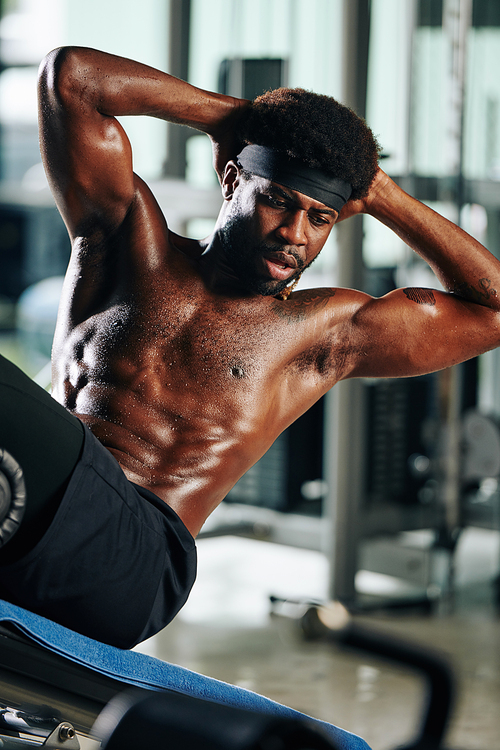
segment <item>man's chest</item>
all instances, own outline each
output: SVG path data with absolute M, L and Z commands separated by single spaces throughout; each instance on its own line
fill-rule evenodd
M 260 310 L 256 306 L 221 303 L 199 306 L 170 298 L 163 304 L 141 305 L 139 309 L 130 304 L 116 304 L 96 314 L 72 331 L 66 342 L 66 357 L 80 370 L 85 370 L 92 379 L 102 382 L 123 382 L 133 378 L 160 378 L 163 383 L 180 388 L 195 385 L 213 390 L 229 387 L 257 389 L 267 383 L 291 376 L 294 370 L 299 378 L 315 368 L 318 357 L 324 362 L 328 343 L 318 341 L 317 328 L 306 320 L 279 316 L 268 306 Z

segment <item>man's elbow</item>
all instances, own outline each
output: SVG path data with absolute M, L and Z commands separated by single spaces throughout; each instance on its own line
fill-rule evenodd
M 474 354 L 482 354 L 500 347 L 500 311 L 486 308 L 483 308 L 483 313 L 479 318 L 474 327 L 471 327 L 471 335 L 475 334 L 476 339 L 479 343 L 479 351 Z
M 78 60 L 79 56 L 77 47 L 63 46 L 54 49 L 47 54 L 40 63 L 38 75 L 38 84 L 39 98 L 41 102 L 46 101 L 53 105 L 73 94 L 78 77 L 76 73 L 79 67 Z
M 44 56 L 40 64 L 38 74 L 39 80 L 55 82 L 57 78 L 57 74 L 61 67 L 62 63 L 67 56 L 71 48 L 62 46 L 52 50 Z
M 495 348 L 500 347 L 500 310 L 494 310 L 492 311 L 490 327 L 495 340 L 495 342 L 491 348 Z

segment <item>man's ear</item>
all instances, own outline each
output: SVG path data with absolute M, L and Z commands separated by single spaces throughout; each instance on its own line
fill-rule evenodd
M 240 177 L 240 172 L 238 167 L 235 162 L 231 160 L 226 165 L 223 177 L 221 184 L 224 200 L 231 200 L 239 183 Z

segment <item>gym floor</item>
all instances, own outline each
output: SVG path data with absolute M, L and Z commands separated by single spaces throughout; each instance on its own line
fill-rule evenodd
M 293 599 L 324 599 L 328 574 L 325 558 L 319 553 L 235 537 L 225 537 L 199 540 L 199 576 L 187 605 L 167 629 L 141 646 L 140 650 L 221 680 L 240 685 L 362 736 L 374 750 L 390 750 L 414 738 L 419 723 L 424 695 L 421 679 L 406 669 L 363 654 L 322 643 L 306 642 L 296 620 L 271 613 L 269 595 Z M 493 750 L 500 746 L 500 623 L 492 582 L 500 564 L 499 533 L 471 528 L 464 533 L 455 556 L 455 583 L 453 595 L 440 603 L 431 616 L 415 610 L 365 615 L 360 619 L 364 624 L 437 648 L 450 656 L 457 676 L 458 698 L 445 745 L 454 750 Z

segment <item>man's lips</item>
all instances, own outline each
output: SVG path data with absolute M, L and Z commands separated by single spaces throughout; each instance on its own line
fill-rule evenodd
M 286 279 L 293 275 L 297 271 L 298 265 L 297 260 L 291 255 L 283 253 L 275 253 L 263 256 L 263 260 L 270 276 L 275 279 L 280 280 Z

